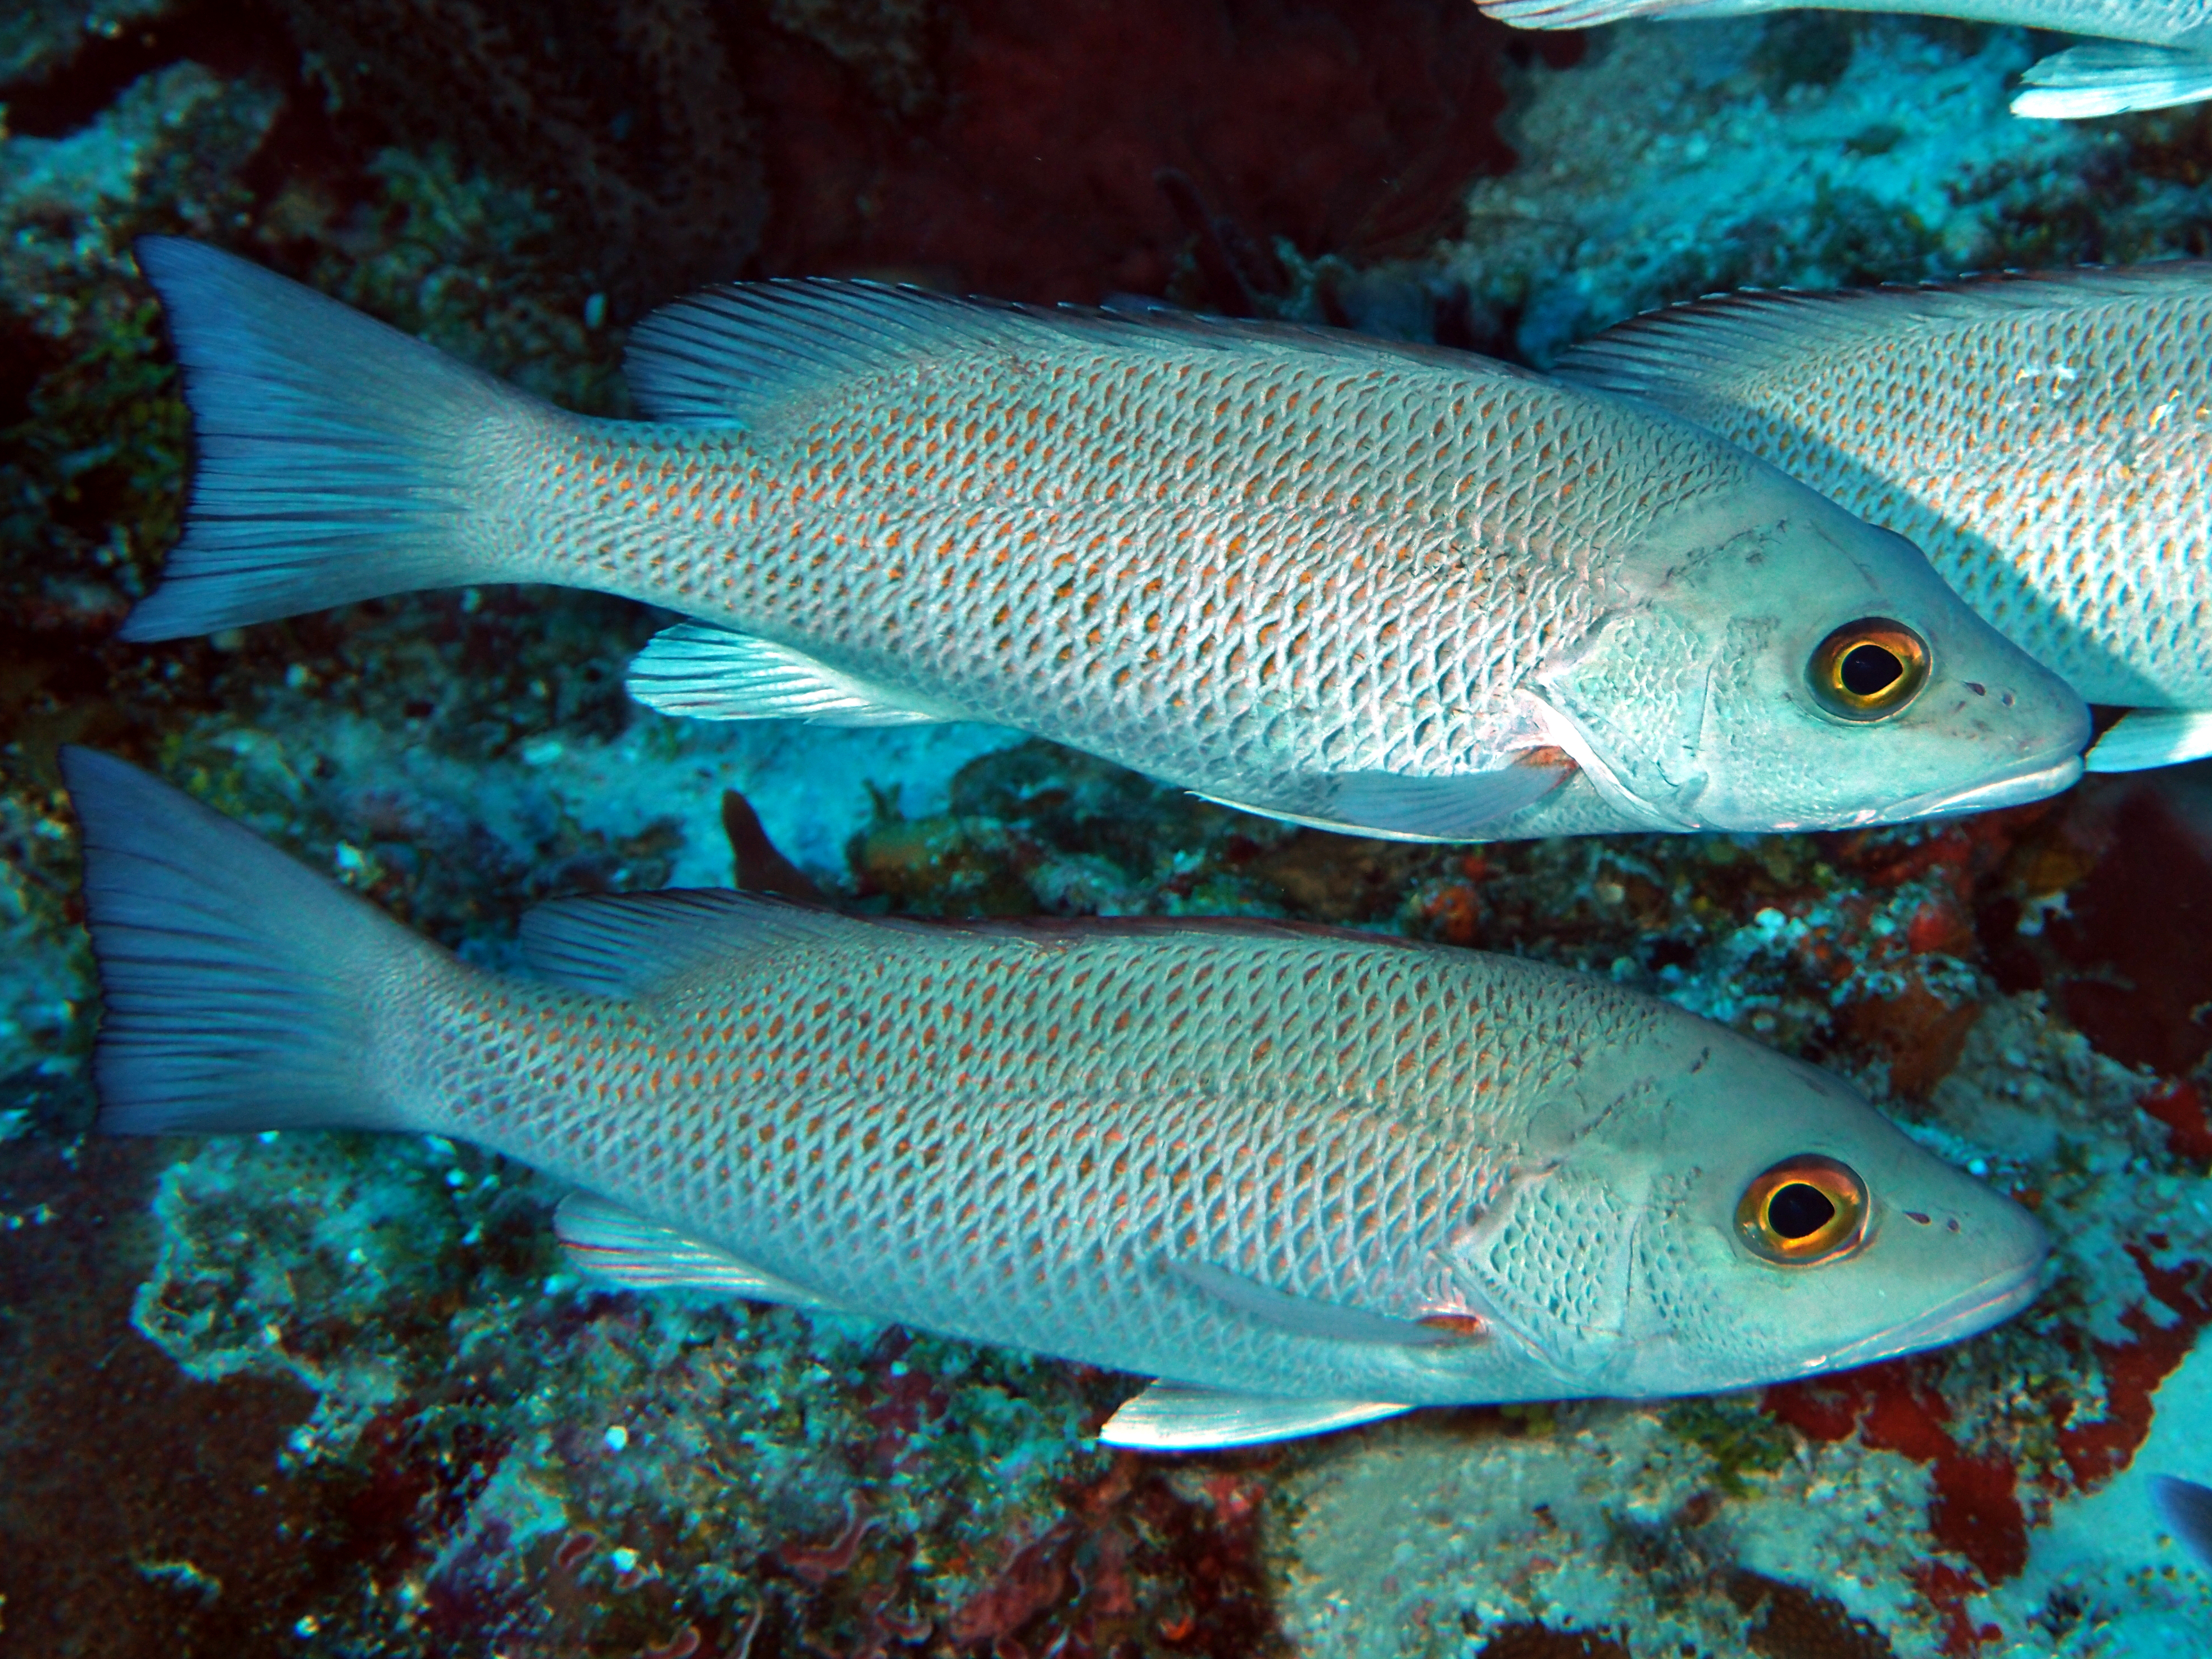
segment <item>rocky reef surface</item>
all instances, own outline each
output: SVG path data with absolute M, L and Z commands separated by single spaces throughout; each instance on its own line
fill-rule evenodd
M 2212 1640 L 2212 1584 L 2148 1510 L 2147 1471 L 2210 1479 L 2212 1218 L 2203 1088 L 2212 1026 L 2212 785 L 2193 773 L 2097 782 L 2057 801 L 1948 824 L 1833 836 L 1617 838 L 1450 849 L 1358 841 L 1239 816 L 1047 744 L 973 726 L 868 732 L 678 724 L 627 703 L 621 667 L 664 617 L 591 595 L 497 588 L 418 596 L 151 648 L 111 637 L 178 527 L 188 428 L 131 237 L 179 230 L 243 250 L 572 407 L 619 414 L 623 331 L 650 303 L 718 275 L 868 271 L 1042 300 L 1133 293 L 1481 348 L 1533 363 L 1637 308 L 1739 283 L 1828 284 L 2208 251 L 2212 117 L 2189 110 L 2070 127 L 2012 121 L 2005 83 L 2034 53 L 2019 32 L 1825 14 L 1516 39 L 1453 5 L 1275 0 L 1063 9 L 949 0 L 518 4 L 114 3 L 20 7 L 0 27 L 0 1650 L 59 1655 L 1466 1655 L 1496 1659 L 2187 1653 Z M 1091 1437 L 1133 1379 L 782 1310 L 611 1293 L 574 1279 L 549 1239 L 550 1187 L 526 1170 L 439 1140 L 305 1134 L 136 1144 L 93 1137 L 85 1060 L 96 1014 L 55 749 L 88 741 L 147 763 L 479 963 L 509 966 L 519 915 L 543 896 L 684 884 L 805 884 L 873 913 L 1289 915 L 1528 954 L 1634 983 L 1851 1077 L 1927 1145 L 2034 1206 L 2059 1242 L 2045 1293 L 2023 1317 L 1966 1346 L 1834 1377 L 1705 1401 L 1453 1410 L 1264 1452 L 1155 1460 L 1102 1451 Z

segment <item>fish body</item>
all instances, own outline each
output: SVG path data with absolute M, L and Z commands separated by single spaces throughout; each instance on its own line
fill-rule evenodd
M 636 331 L 629 369 L 648 422 L 584 420 L 536 402 L 303 289 L 212 249 L 155 238 L 140 251 L 167 306 L 202 441 L 189 530 L 127 635 L 167 638 L 413 586 L 510 579 L 594 586 L 690 613 L 633 665 L 632 691 L 671 713 L 872 723 L 975 719 L 1051 737 L 1231 804 L 1297 821 L 1419 840 L 1620 829 L 1832 827 L 2029 799 L 2071 782 L 2087 720 L 2076 698 L 1959 604 L 1913 550 L 1690 422 L 1475 357 L 1300 329 L 1002 307 L 852 283 L 765 283 L 672 306 Z M 1928 684 L 1877 720 L 1837 719 L 1807 684 L 1808 660 L 1835 630 L 1870 617 L 1908 625 L 1929 651 Z
M 106 1127 L 129 1132 L 351 1126 L 460 1136 L 577 1185 L 562 1230 L 579 1255 L 638 1285 L 687 1282 L 875 1316 L 1169 1379 L 1123 1423 L 1122 1439 L 1158 1444 L 1265 1438 L 1435 1403 L 1734 1389 L 1968 1335 L 2026 1304 L 2046 1244 L 2025 1212 L 1920 1150 L 1841 1084 L 1692 1016 L 1603 981 L 1516 960 L 1335 932 L 1243 924 L 1085 927 L 872 923 L 728 892 L 567 901 L 533 913 L 523 939 L 542 982 L 505 981 L 471 969 L 205 809 L 114 760 L 71 750 L 66 769 L 87 834 L 87 898 L 106 1008 L 95 1064 Z M 1744 1231 L 1747 1188 L 1798 1167 L 1850 1170 L 1857 1199 L 1831 1187 L 1833 1245 L 1791 1262 Z
M 1862 517 L 1912 539 L 1967 604 L 2091 702 L 2136 708 L 2090 753 L 2090 769 L 2124 769 L 2212 752 L 2212 488 L 2203 462 L 2212 432 L 2212 263 L 2174 263 L 1832 295 L 1746 294 L 1668 308 L 1624 324 L 1568 354 L 1561 374 L 1665 406 L 1753 450 Z
M 1893 0 L 1820 0 L 1820 9 L 1918 14 L 2094 37 L 2092 43 L 2067 49 L 2031 66 L 2011 106 L 2015 114 L 2035 118 L 2078 118 L 2177 105 L 2212 97 L 2212 0 L 1924 0 L 1902 5 Z M 1798 0 L 1476 0 L 1484 13 L 1525 29 L 1584 28 L 1634 18 L 1712 19 L 1804 8 Z

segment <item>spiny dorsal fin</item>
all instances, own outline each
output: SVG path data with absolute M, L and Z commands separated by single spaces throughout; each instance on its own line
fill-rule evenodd
M 1390 342 L 1296 324 L 1211 318 L 1181 313 L 1030 306 L 860 281 L 810 278 L 738 284 L 708 290 L 655 311 L 631 335 L 624 369 L 640 409 L 657 421 L 754 426 L 795 393 L 845 376 L 882 373 L 932 356 L 972 350 L 1021 355 L 1072 339 L 1110 340 L 1124 349 L 1247 350 L 1259 348 L 1334 357 L 1374 368 L 1394 361 L 1442 368 L 1471 377 L 1538 378 L 1522 368 L 1447 348 Z
M 1332 1400 L 1297 1400 L 1243 1395 L 1157 1381 L 1118 1409 L 1099 1431 L 1101 1444 L 1152 1450 L 1202 1450 L 1260 1443 L 1330 1431 L 1398 1415 L 1415 1408 L 1407 1404 Z
M 1815 358 L 1844 355 L 1908 331 L 1960 327 L 2027 313 L 2061 313 L 2142 300 L 2212 298 L 2212 261 L 2172 261 L 2130 267 L 1984 276 L 1942 284 L 1901 285 L 1826 293 L 1752 290 L 1715 295 L 1650 312 L 1616 325 L 1564 355 L 1553 371 L 1561 378 L 1599 390 L 1644 398 L 1687 411 L 1705 395 L 1725 395 L 1725 388 L 1746 378 L 1787 376 L 1794 365 Z
M 750 951 L 794 940 L 839 939 L 871 925 L 780 898 L 718 890 L 670 890 L 652 893 L 568 898 L 542 904 L 524 915 L 520 940 L 529 964 L 543 976 L 570 989 L 618 997 L 647 995 L 698 969 L 726 963 Z

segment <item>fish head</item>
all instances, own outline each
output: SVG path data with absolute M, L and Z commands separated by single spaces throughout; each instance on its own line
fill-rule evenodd
M 1911 541 L 1861 520 L 1762 463 L 1730 488 L 1657 519 L 1612 575 L 1607 605 L 1593 627 L 1534 674 L 1529 688 L 1555 740 L 1619 809 L 1655 828 L 1761 831 L 1841 828 L 1996 807 L 2040 798 L 2075 781 L 2090 728 L 2087 708 L 2069 685 L 2005 639 L 1957 597 Z
M 1586 1069 L 1613 1080 L 1548 1104 L 1526 1161 L 1490 1209 L 1455 1235 L 1449 1249 L 1458 1306 L 1480 1317 L 1491 1337 L 1528 1362 L 1539 1394 L 1648 1397 L 1742 1388 L 1849 1367 L 1964 1339 L 2011 1316 L 2033 1298 L 2050 1244 L 2044 1230 L 2022 1206 L 1919 1147 L 1842 1081 L 1696 1019 L 1668 1015 L 1677 1031 L 1621 1071 L 1605 1062 Z

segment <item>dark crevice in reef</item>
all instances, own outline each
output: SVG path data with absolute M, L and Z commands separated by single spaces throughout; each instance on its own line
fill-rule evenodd
M 132 1297 L 154 1255 L 155 1226 L 146 1208 L 166 1150 L 156 1141 L 46 1139 L 43 1134 L 0 1145 L 0 1210 L 14 1219 L 0 1262 L 0 1593 L 11 1650 L 49 1656 L 177 1656 L 277 1651 L 276 1606 L 295 1595 L 286 1482 L 272 1478 L 284 1436 L 307 1414 L 313 1397 L 296 1383 L 261 1378 L 198 1381 L 131 1328 Z M 57 1086 L 21 1077 L 0 1083 L 0 1109 L 29 1109 L 41 1126 L 84 1126 L 90 1102 L 82 1082 Z
M 1559 1631 L 1535 1620 L 1506 1625 L 1497 1628 L 1477 1653 L 1476 1659 L 1634 1659 L 1631 1650 L 1620 1641 L 1605 1633 Z
M 1753 1620 L 1746 1638 L 1752 1650 L 1765 1659 L 1893 1659 L 1894 1650 L 1886 1638 L 1867 1621 L 1852 1616 L 1841 1601 L 1806 1588 L 1743 1570 L 1730 1572 L 1724 1586 L 1732 1602 Z
M 146 74 L 179 61 L 194 60 L 224 78 L 252 77 L 278 82 L 291 79 L 297 58 L 281 25 L 261 6 L 235 0 L 199 0 L 155 18 L 125 24 L 112 35 L 94 33 L 59 68 L 44 76 L 0 86 L 8 131 L 31 137 L 58 137 L 76 131 L 100 115 L 126 88 Z

